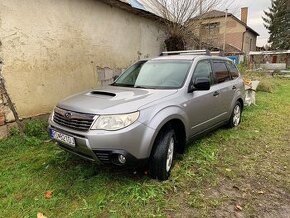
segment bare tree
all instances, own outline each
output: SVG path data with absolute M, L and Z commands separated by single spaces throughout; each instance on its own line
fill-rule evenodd
M 193 36 L 193 29 L 202 27 L 198 21 L 192 22 L 192 18 L 207 12 L 217 7 L 221 8 L 223 4 L 225 9 L 228 2 L 234 0 L 150 0 L 145 2 L 154 13 L 166 19 L 162 20 L 165 24 L 168 35 L 168 37 L 165 41 L 166 46 L 168 50 L 185 50 L 185 45 L 188 40 L 189 39 L 196 42 L 201 41 L 199 36 Z

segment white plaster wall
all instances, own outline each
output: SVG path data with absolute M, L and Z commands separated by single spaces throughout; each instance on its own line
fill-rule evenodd
M 139 16 L 95 0 L 28 0 L 24 1 L 16 0 L 0 0 L 0 56 L 4 61 L 3 73 L 9 93 L 21 117 L 27 117 L 49 112 L 59 100 L 67 96 L 96 86 L 98 80 L 96 71 L 96 67 L 125 68 L 139 58 L 149 57 L 158 55 L 163 49 L 163 44 L 165 36 L 158 23 L 148 18 Z

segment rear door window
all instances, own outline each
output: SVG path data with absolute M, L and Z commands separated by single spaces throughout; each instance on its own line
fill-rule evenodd
M 221 61 L 213 61 L 213 65 L 214 77 L 215 84 L 217 84 L 225 82 L 231 80 L 231 78 L 225 62 Z
M 235 64 L 231 62 L 227 62 L 227 65 L 231 75 L 232 79 L 235 79 L 239 77 L 239 75 L 240 75 L 238 70 Z

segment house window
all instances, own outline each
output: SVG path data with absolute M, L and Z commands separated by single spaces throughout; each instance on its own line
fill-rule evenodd
M 216 23 L 203 24 L 202 27 L 202 32 L 203 34 L 208 36 L 211 35 L 215 35 L 219 34 L 219 29 L 220 23 L 216 22 Z

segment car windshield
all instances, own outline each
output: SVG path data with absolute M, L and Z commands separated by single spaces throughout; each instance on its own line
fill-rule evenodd
M 191 61 L 140 61 L 135 64 L 126 70 L 112 85 L 114 86 L 133 87 L 137 88 L 160 89 L 172 89 L 181 88 L 186 78 L 192 63 Z

